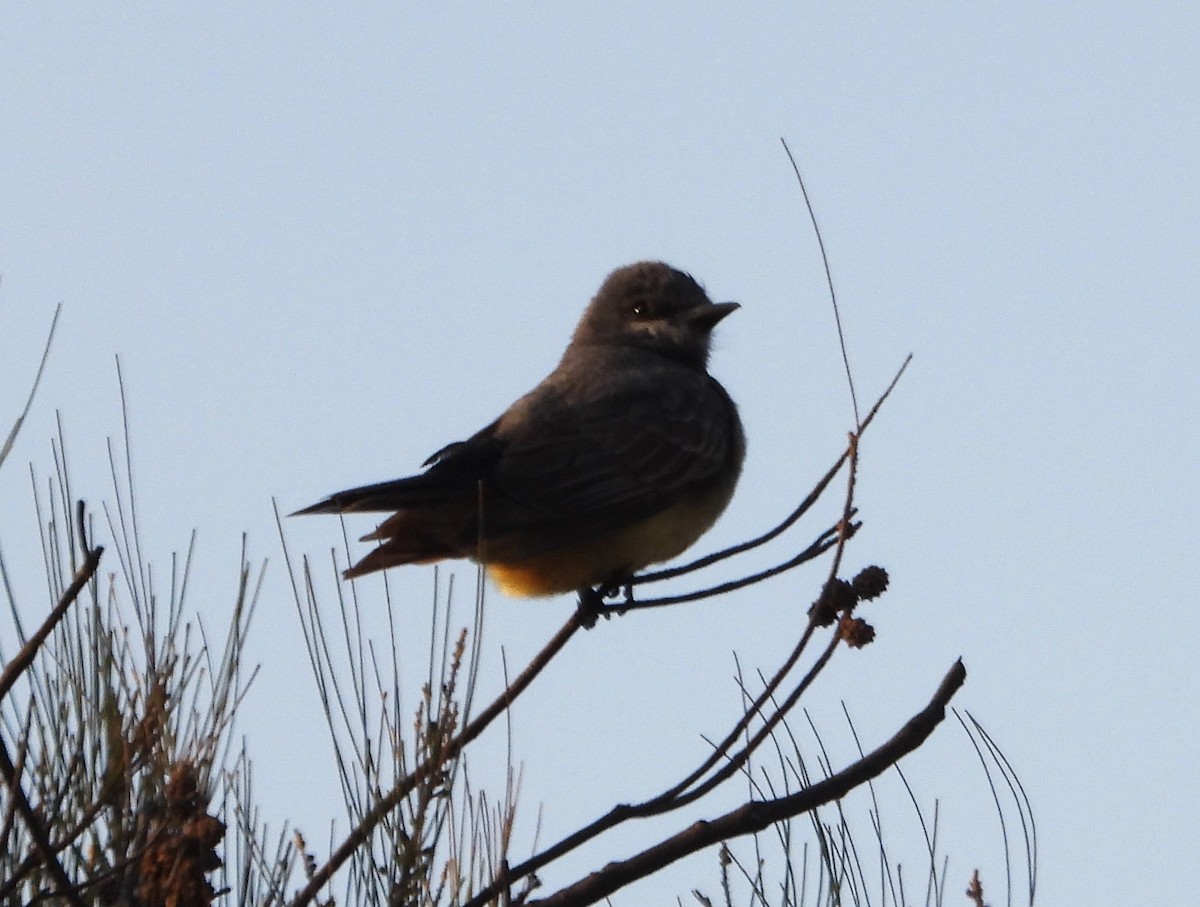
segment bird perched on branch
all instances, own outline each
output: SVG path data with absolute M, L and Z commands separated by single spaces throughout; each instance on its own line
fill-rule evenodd
M 466 557 L 483 564 L 503 591 L 517 596 L 540 596 L 592 587 L 615 589 L 644 567 L 676 557 L 708 530 L 729 503 L 741 470 L 746 443 L 735 405 L 723 387 L 707 372 L 712 328 L 739 305 L 732 302 L 713 303 L 693 277 L 660 262 L 639 262 L 612 272 L 587 307 L 556 369 L 484 429 L 433 454 L 421 474 L 340 492 L 298 513 L 393 512 L 365 540 L 380 544 L 344 573 L 349 579 L 397 565 Z

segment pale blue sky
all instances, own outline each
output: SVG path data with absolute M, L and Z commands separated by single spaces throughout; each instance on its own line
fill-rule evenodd
M 833 461 L 851 421 L 822 273 L 779 137 L 788 138 L 807 177 L 830 250 L 861 396 L 872 399 L 909 351 L 916 360 L 865 443 L 858 504 L 867 523 L 848 560 L 887 566 L 894 588 L 871 613 L 881 636 L 867 651 L 841 654 L 808 702 L 817 720 L 834 730 L 844 698 L 870 745 L 918 709 L 959 654 L 971 673 L 958 700 L 989 727 L 1025 780 L 1040 825 L 1042 903 L 1185 903 L 1200 835 L 1197 566 L 1200 252 L 1200 12 L 1191 4 L 1076 4 L 1069 10 L 1029 2 L 986 11 L 975 5 L 735 9 L 717 4 L 623 5 L 417 11 L 383 3 L 355 7 L 5 4 L 0 25 L 0 418 L 16 416 L 56 303 L 65 309 L 46 380 L 13 458 L 0 473 L 0 538 L 26 604 L 42 604 L 26 462 L 45 475 L 56 410 L 65 422 L 78 491 L 97 499 L 107 489 L 104 438 L 120 429 L 113 353 L 124 358 L 145 539 L 161 567 L 197 526 L 201 564 L 191 602 L 218 623 L 232 596 L 242 531 L 254 556 L 272 559 L 252 649 L 264 670 L 246 711 L 268 816 L 301 820 L 315 841 L 338 803 L 322 745 L 302 759 L 295 750 L 322 738 L 270 511 L 272 495 L 289 511 L 344 486 L 406 474 L 437 448 L 480 427 L 553 366 L 584 303 L 613 266 L 663 257 L 745 308 L 720 326 L 712 368 L 740 404 L 751 443 L 746 471 L 729 513 L 699 547 L 706 550 L 764 529 Z M 768 669 L 790 645 L 821 573 L 819 567 L 718 601 L 615 621 L 577 640 L 514 716 L 515 752 L 526 761 L 525 834 L 544 801 L 543 842 L 557 838 L 612 801 L 643 797 L 682 773 L 738 709 L 731 657 Z M 954 885 L 977 865 L 999 885 L 999 831 L 963 734 L 950 725 L 905 764 L 928 799 L 940 797 Z M 484 689 L 498 685 L 500 645 L 515 665 L 565 619 L 570 601 L 516 602 L 491 596 Z M 702 855 L 617 903 L 660 902 L 698 886 L 716 893 L 715 857 Z M 341 537 L 336 519 L 289 522 L 294 547 L 320 556 Z M 391 576 L 412 615 L 424 614 L 433 570 L 410 567 Z M 619 841 L 584 853 L 575 871 L 620 854 Z M 626 838 L 647 841 L 672 821 Z

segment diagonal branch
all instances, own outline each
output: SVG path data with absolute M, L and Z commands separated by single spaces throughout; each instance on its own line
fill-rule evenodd
M 501 694 L 439 752 L 439 758 L 425 762 L 396 784 L 390 792 L 378 801 L 321 867 L 315 871 L 291 902 L 291 907 L 300 907 L 311 902 L 336 871 L 366 842 L 374 829 L 417 786 L 454 759 L 498 717 L 505 711 L 584 624 L 585 614 L 577 610 L 538 654 Z
M 20 676 L 29 668 L 40 649 L 97 571 L 103 551 L 102 546 L 90 547 L 86 535 L 84 515 L 84 504 L 81 500 L 78 504 L 78 520 L 80 544 L 84 554 L 84 562 L 50 614 L 13 659 L 0 674 L 0 701 L 8 694 Z M 77 907 L 83 907 L 84 903 L 75 884 L 67 874 L 50 842 L 49 833 L 41 817 L 28 800 L 17 776 L 17 770 L 2 739 L 0 739 L 0 772 L 11 793 L 15 810 L 24 822 L 40 861 L 57 886 L 56 894 Z
M 907 722 L 890 740 L 845 769 L 794 794 L 767 801 L 752 801 L 714 820 L 701 820 L 629 859 L 613 862 L 546 898 L 531 902 L 530 907 L 576 907 L 597 902 L 632 882 L 645 877 L 680 859 L 715 843 L 764 830 L 773 824 L 813 810 L 841 798 L 858 786 L 876 777 L 922 744 L 944 718 L 946 705 L 965 681 L 966 671 L 960 659 L 948 671 L 928 705 Z

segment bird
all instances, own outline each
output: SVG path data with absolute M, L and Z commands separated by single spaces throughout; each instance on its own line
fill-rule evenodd
M 548 376 L 483 429 L 432 454 L 416 475 L 341 491 L 295 514 L 392 513 L 362 540 L 379 544 L 342 574 L 348 580 L 399 565 L 468 558 L 484 565 L 496 585 L 509 596 L 535 597 L 595 589 L 611 595 L 645 567 L 673 559 L 699 539 L 726 509 L 741 473 L 747 442 L 734 400 L 708 371 L 713 327 L 740 306 L 737 302 L 713 302 L 695 278 L 660 261 L 642 261 L 616 269 L 606 278 L 583 313 L 559 363 Z

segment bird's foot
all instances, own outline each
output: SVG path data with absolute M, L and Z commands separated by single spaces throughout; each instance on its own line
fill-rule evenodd
M 627 578 L 623 581 L 611 583 L 603 587 L 601 591 L 604 598 L 614 598 L 620 595 L 624 596 L 622 601 L 607 606 L 608 612 L 623 615 L 634 602 L 633 586 L 631 578 Z
M 586 629 L 592 629 L 600 616 L 610 617 L 609 608 L 605 603 L 603 590 L 589 587 L 584 587 L 578 590 L 578 605 L 577 612 L 581 625 Z

